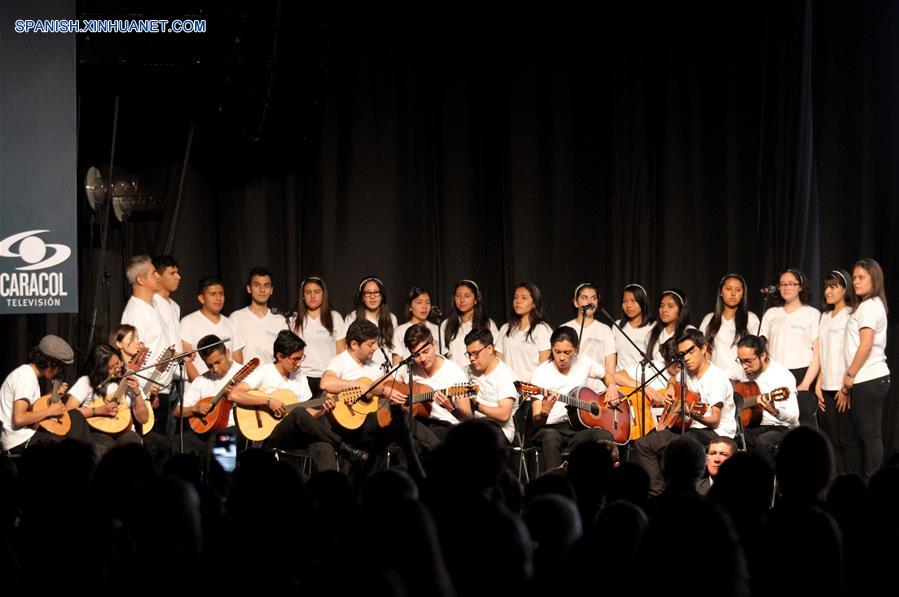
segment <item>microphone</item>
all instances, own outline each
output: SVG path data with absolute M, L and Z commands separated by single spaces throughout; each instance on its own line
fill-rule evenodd
M 778 290 L 776 286 L 772 285 L 770 285 L 761 289 L 760 291 L 762 295 L 767 296 L 777 293 Z
M 442 311 L 439 306 L 435 305 L 431 307 L 431 313 L 435 315 L 438 319 L 443 317 L 443 315 Z
M 596 309 L 595 305 L 591 303 L 589 303 L 589 304 L 581 306 L 580 309 L 581 313 L 585 314 L 589 311 L 592 311 Z

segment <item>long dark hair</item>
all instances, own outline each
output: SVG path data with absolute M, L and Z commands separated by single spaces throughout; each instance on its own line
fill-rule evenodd
M 404 307 L 404 314 L 407 321 L 411 321 L 412 315 L 412 302 L 422 295 L 428 295 L 429 300 L 432 300 L 430 291 L 426 287 L 420 286 L 415 286 L 410 289 Z M 430 312 L 426 318 L 429 322 L 431 319 L 431 313 Z
M 632 283 L 625 286 L 622 292 L 622 301 L 625 292 L 630 292 L 640 307 L 641 311 L 641 323 L 639 327 L 644 327 L 655 322 L 655 314 L 653 313 L 647 293 L 644 287 L 636 283 Z M 622 325 L 629 321 L 627 314 L 622 310 L 622 317 L 620 321 Z
M 114 356 L 120 356 L 118 350 L 110 344 L 97 344 L 90 352 L 82 371 L 82 374 L 88 377 L 89 382 L 93 390 L 96 395 L 105 395 L 107 384 L 102 383 L 109 375 L 109 361 Z
M 321 277 L 313 275 L 306 278 L 301 282 L 299 289 L 299 296 L 297 306 L 297 315 L 294 324 L 294 331 L 298 334 L 302 334 L 302 330 L 305 325 L 308 311 L 304 301 L 304 292 L 306 285 L 312 283 L 320 286 L 322 290 L 322 301 L 320 309 L 320 320 L 323 327 L 328 330 L 329 334 L 333 336 L 334 327 L 328 292 L 326 283 Z
M 364 294 L 364 287 L 369 282 L 374 282 L 378 287 L 380 293 L 381 301 L 378 310 L 378 326 L 383 343 L 388 348 L 393 349 L 393 343 L 394 327 L 388 304 L 388 298 L 382 281 L 376 277 L 366 277 L 360 282 L 356 296 L 354 300 L 354 306 L 357 320 L 366 320 L 366 307 L 363 300 Z
M 865 258 L 857 261 L 853 266 L 853 271 L 857 266 L 865 269 L 869 274 L 872 280 L 872 290 L 871 294 L 865 297 L 859 297 L 859 302 L 872 298 L 880 298 L 886 312 L 889 313 L 888 309 L 884 283 L 884 275 L 881 267 L 878 262 L 870 258 Z
M 690 323 L 687 297 L 685 292 L 676 288 L 672 288 L 662 292 L 658 297 L 657 306 L 665 296 L 671 296 L 675 301 L 679 308 L 678 316 L 675 322 L 675 329 L 672 337 L 676 338 L 680 336 Z M 660 319 L 654 323 L 647 342 L 646 354 L 651 356 L 655 346 L 658 341 L 662 331 L 667 326 Z
M 714 340 L 720 328 L 722 322 L 724 309 L 724 302 L 722 294 L 723 288 L 728 279 L 736 279 L 741 283 L 743 290 L 743 295 L 739 304 L 737 305 L 734 320 L 736 330 L 733 345 L 736 346 L 737 342 L 744 336 L 749 334 L 748 325 L 748 312 L 747 285 L 743 276 L 735 273 L 731 273 L 724 276 L 721 280 L 718 287 L 718 295 L 716 301 L 715 310 L 705 334 L 711 350 L 714 346 Z
M 472 329 L 489 328 L 489 318 L 486 313 L 480 291 L 476 283 L 471 280 L 465 279 L 457 282 L 454 286 L 453 295 L 451 298 L 452 307 L 446 321 L 444 344 L 448 346 L 452 342 L 458 333 L 462 323 L 461 314 L 456 306 L 454 296 L 459 287 L 464 286 L 470 289 L 475 295 L 476 304 L 473 308 L 472 325 Z
M 824 288 L 837 285 L 843 287 L 845 291 L 844 302 L 849 309 L 849 313 L 853 312 L 858 305 L 859 299 L 855 294 L 853 286 L 848 282 L 852 279 L 849 273 L 841 269 L 833 269 L 824 277 Z M 832 311 L 835 307 L 828 303 L 822 292 L 822 312 Z
M 798 297 L 802 305 L 808 305 L 811 301 L 811 292 L 808 277 L 799 270 L 794 268 L 787 268 L 778 274 L 777 278 L 774 283 L 778 290 L 771 299 L 772 306 L 776 307 L 785 305 L 785 301 L 782 296 L 779 290 L 780 279 L 784 274 L 789 273 L 796 277 L 799 283 L 799 293 Z
M 529 320 L 529 327 L 525 337 L 527 339 L 531 339 L 533 332 L 537 327 L 545 322 L 544 307 L 544 303 L 541 291 L 535 284 L 528 282 L 521 282 L 515 285 L 515 291 L 522 288 L 529 292 L 533 301 L 533 308 L 528 316 Z M 521 322 L 522 317 L 518 315 L 512 306 L 509 312 L 507 323 L 508 328 L 506 333 L 507 337 L 511 336 L 514 330 L 517 330 Z

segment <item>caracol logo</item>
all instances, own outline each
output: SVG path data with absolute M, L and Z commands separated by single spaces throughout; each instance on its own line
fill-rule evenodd
M 70 257 L 72 251 L 67 245 L 45 243 L 38 235 L 50 230 L 30 230 L 10 236 L 0 241 L 0 257 L 18 257 L 28 264 L 15 269 L 22 271 L 30 271 L 50 268 L 63 262 Z M 53 249 L 53 253 L 47 256 L 48 249 Z M 18 244 L 17 252 L 13 252 L 16 244 Z

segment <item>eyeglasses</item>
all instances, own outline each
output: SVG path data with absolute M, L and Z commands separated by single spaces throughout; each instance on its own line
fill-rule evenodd
M 779 287 L 783 288 L 796 287 L 800 286 L 801 285 L 797 282 L 781 282 L 783 283 L 779 283 Z
M 474 351 L 469 351 L 465 352 L 465 357 L 469 359 L 470 360 L 479 358 L 480 354 L 487 348 L 492 345 L 487 345 L 489 346 L 486 346 L 481 349 Z
M 363 291 L 363 296 L 367 298 L 380 298 L 381 296 L 381 292 L 379 291 Z
M 738 358 L 734 359 L 737 364 L 750 364 L 752 363 L 759 358 L 758 356 L 754 356 L 754 357 L 742 359 L 738 357 Z
M 306 356 L 307 355 L 303 354 L 297 357 L 295 356 L 291 356 L 285 357 L 296 365 L 300 364 L 302 362 L 306 359 Z

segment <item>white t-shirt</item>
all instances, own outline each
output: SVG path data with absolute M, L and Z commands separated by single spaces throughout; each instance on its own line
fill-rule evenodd
M 12 371 L 6 378 L 0 388 L 0 422 L 2 422 L 2 446 L 4 450 L 9 450 L 26 442 L 34 435 L 35 430 L 28 427 L 14 428 L 13 423 L 13 406 L 16 400 L 25 399 L 32 405 L 41 397 L 39 380 L 30 364 L 23 364 Z
M 602 322 L 594 320 L 589 325 L 585 324 L 580 341 L 579 353 L 588 356 L 598 362 L 605 363 L 605 358 L 616 353 L 616 342 L 611 328 Z M 588 379 L 586 384 L 595 391 L 599 391 L 600 385 L 596 380 Z M 563 326 L 568 326 L 580 332 L 580 326 L 576 319 L 565 323 Z M 616 364 L 616 369 L 621 369 L 620 365 Z M 627 341 L 622 337 L 623 342 Z
M 312 398 L 312 394 L 307 380 L 301 371 L 297 371 L 287 379 L 279 372 L 274 363 L 268 363 L 257 368 L 242 381 L 247 384 L 251 390 L 257 390 L 267 393 L 277 390 L 285 389 L 294 393 L 301 402 Z M 232 374 L 230 370 L 228 380 Z
M 168 334 L 165 346 L 174 346 L 177 352 L 181 352 L 180 316 L 180 307 L 177 302 L 170 298 L 166 298 L 157 293 L 153 297 L 153 304 L 162 317 L 164 321 Z M 173 377 L 179 378 L 179 368 L 173 364 L 172 369 Z
M 80 407 L 88 407 L 95 399 L 104 397 L 96 394 L 87 376 L 81 376 L 71 387 L 68 392 L 73 397 L 77 399 Z M 106 386 L 106 396 L 111 396 L 115 394 L 118 388 L 118 383 L 112 382 Z M 126 391 L 123 397 L 129 409 L 132 404 L 132 397 L 130 392 Z M 135 431 L 134 419 L 132 415 L 132 422 L 129 429 Z M 147 409 L 151 408 L 147 402 Z M 138 379 L 139 386 L 142 380 Z M 141 389 L 141 394 L 143 397 L 143 392 Z
M 550 350 L 550 338 L 552 334 L 552 329 L 548 324 L 542 323 L 535 327 L 530 337 L 525 331 L 515 328 L 510 336 L 506 335 L 509 328 L 508 324 L 503 324 L 495 340 L 495 350 L 503 354 L 502 359 L 512 370 L 518 380 L 529 382 L 533 372 L 540 363 L 539 352 Z
M 167 348 L 174 345 L 176 351 L 180 352 L 180 340 L 173 340 L 169 337 L 171 332 L 166 322 L 165 315 L 155 305 L 142 300 L 132 295 L 126 304 L 120 323 L 134 326 L 137 330 L 140 339 L 150 351 L 146 363 L 151 364 L 157 361 Z M 161 373 L 156 382 L 165 388 L 162 393 L 168 393 L 168 386 L 172 381 L 174 365 Z
M 472 321 L 462 322 L 460 325 L 456 335 L 451 342 L 447 343 L 446 330 L 447 320 L 443 320 L 440 327 L 441 354 L 451 360 L 462 368 L 469 366 L 469 360 L 465 355 L 467 348 L 464 340 L 467 334 L 472 331 Z M 498 348 L 499 338 L 499 332 L 493 320 L 489 318 L 488 323 L 488 327 L 493 336 L 494 345 Z
M 296 318 L 291 319 L 289 323 L 289 329 L 294 332 L 306 342 L 306 347 L 304 353 L 306 357 L 301 366 L 301 370 L 307 377 L 321 378 L 330 360 L 337 354 L 336 347 L 336 341 L 344 338 L 346 329 L 343 318 L 338 312 L 331 310 L 333 332 L 328 332 L 327 328 L 322 324 L 320 316 L 314 318 L 307 315 L 300 331 L 295 330 Z
M 626 369 L 635 364 L 639 363 L 642 358 L 640 354 L 622 334 L 617 328 L 613 328 L 612 332 L 615 344 L 615 351 L 617 354 L 617 365 L 619 370 Z M 623 328 L 629 338 L 635 342 L 641 350 L 645 352 L 649 334 L 653 326 L 651 324 L 636 328 L 630 326 L 630 322 L 623 323 L 619 320 L 619 324 Z
M 578 387 L 585 385 L 588 378 L 602 380 L 605 375 L 605 369 L 603 364 L 595 361 L 586 355 L 575 355 L 567 374 L 562 374 L 551 359 L 538 366 L 531 377 L 531 383 L 540 387 L 563 394 L 567 394 Z M 548 425 L 569 421 L 567 406 L 558 400 L 553 406 L 548 416 L 546 423 Z
M 826 311 L 822 313 L 819 326 L 819 351 L 821 371 L 821 389 L 829 391 L 836 391 L 841 388 L 843 378 L 848 364 L 845 360 L 844 348 L 850 309 L 844 306 L 835 316 L 833 311 Z
M 377 366 L 372 359 L 367 360 L 364 364 L 359 364 L 352 356 L 347 349 L 331 359 L 325 367 L 325 371 L 332 371 L 340 380 L 353 381 L 362 378 L 367 378 L 374 382 L 380 378 L 382 374 Z
M 771 359 L 780 363 L 789 369 L 798 369 L 808 367 L 813 357 L 813 342 L 818 338 L 820 314 L 818 310 L 808 305 L 804 305 L 792 313 L 787 313 L 782 306 L 769 308 L 763 316 L 761 327 L 761 335 L 766 337 L 768 341 L 768 353 Z
M 653 348 L 652 355 L 650 355 L 655 365 L 660 369 L 666 365 L 661 353 L 661 346 L 667 341 L 674 336 L 675 331 L 670 332 L 665 328 L 663 328 L 659 335 L 658 339 Z M 684 329 L 685 331 L 689 329 L 695 329 L 694 325 L 687 325 Z M 647 343 L 648 341 L 648 335 L 647 337 Z
M 220 339 L 231 338 L 225 345 L 232 355 L 237 350 L 244 348 L 245 342 L 239 328 L 227 317 L 220 314 L 219 322 L 212 322 L 203 314 L 201 310 L 197 310 L 181 319 L 181 339 L 189 344 L 192 349 L 196 349 L 199 340 L 208 335 L 215 335 Z M 208 369 L 199 354 L 193 361 L 194 366 L 200 375 L 204 374 Z
M 379 342 L 379 347 L 372 356 L 372 360 L 377 366 L 381 367 L 385 362 L 389 364 L 392 362 L 392 355 L 397 349 L 396 345 L 391 349 L 386 342 Z M 343 330 L 343 334 L 340 339 L 345 339 L 346 330 L 352 322 L 356 320 L 356 312 L 352 311 L 345 318 L 345 325 Z M 372 317 L 366 311 L 366 319 L 378 327 L 378 321 L 376 317 Z M 391 312 L 390 317 L 395 331 L 397 325 L 397 319 Z
M 515 429 L 514 416 L 518 406 L 518 393 L 514 384 L 515 378 L 511 369 L 503 361 L 498 361 L 497 367 L 491 372 L 486 374 L 478 374 L 472 370 L 470 365 L 465 371 L 471 381 L 479 385 L 477 401 L 491 407 L 496 407 L 500 405 L 500 401 L 506 399 L 512 399 L 512 413 L 508 420 L 501 424 L 502 431 L 509 442 L 513 441 Z M 483 413 L 477 412 L 473 414 L 475 418 L 487 418 Z
M 267 308 L 265 316 L 261 318 L 254 314 L 248 307 L 233 312 L 229 317 L 233 325 L 237 327 L 245 342 L 243 358 L 246 363 L 253 358 L 259 358 L 262 364 L 274 362 L 273 345 L 280 331 L 288 329 L 286 320 L 283 316 L 274 314 Z
M 773 402 L 774 406 L 779 412 L 777 417 L 762 409 L 762 426 L 780 426 L 797 427 L 799 423 L 799 409 L 795 377 L 787 368 L 773 360 L 769 360 L 766 370 L 758 375 L 753 381 L 758 385 L 760 392 L 767 393 L 779 388 L 787 388 L 790 394 L 787 400 Z
M 852 363 L 860 343 L 860 329 L 869 328 L 874 331 L 874 339 L 872 348 L 865 362 L 860 370 L 856 372 L 854 380 L 856 384 L 882 377 L 890 374 L 886 361 L 885 351 L 887 340 L 887 314 L 882 302 L 878 296 L 863 301 L 849 317 L 844 352 L 847 367 Z
M 404 336 L 407 330 L 413 325 L 411 321 L 398 326 L 395 330 L 393 339 L 394 345 L 394 354 L 398 355 L 401 359 L 405 359 L 411 354 L 404 344 Z M 428 321 L 425 324 L 431 332 L 436 344 L 438 337 L 438 326 Z
M 713 430 L 719 435 L 733 438 L 736 433 L 735 408 L 733 397 L 733 386 L 724 371 L 711 362 L 701 378 L 697 378 L 689 374 L 686 375 L 687 389 L 700 394 L 702 401 L 710 406 L 722 403 L 721 417 L 718 427 Z M 694 419 L 690 428 L 706 428 L 707 426 Z
M 741 365 L 737 364 L 736 327 L 735 318 L 729 320 L 723 317 L 719 329 L 715 337 L 712 349 L 712 362 L 727 373 L 730 379 L 744 381 L 748 379 Z M 747 330 L 750 335 L 755 335 L 759 328 L 759 318 L 753 313 L 749 311 L 747 321 Z M 703 319 L 699 327 L 701 333 L 706 334 L 714 313 L 708 313 Z
M 435 390 L 442 390 L 454 386 L 468 383 L 469 379 L 467 374 L 457 365 L 448 359 L 442 357 L 438 357 L 439 368 L 429 377 L 421 367 L 416 364 L 415 369 L 416 381 L 425 384 Z M 435 402 L 431 402 L 430 418 L 438 420 L 455 425 L 461 422 L 447 410 Z
M 212 397 L 216 396 L 220 390 L 226 386 L 234 376 L 241 370 L 242 366 L 236 362 L 232 362 L 232 365 L 225 375 L 218 379 L 211 378 L 208 370 L 206 374 L 196 377 L 184 394 L 183 404 L 185 408 L 195 406 L 202 398 Z M 233 426 L 236 424 L 234 416 L 234 410 L 232 407 L 229 417 L 228 426 Z

